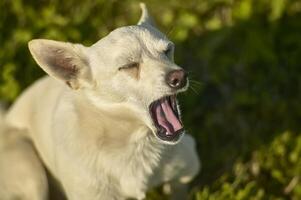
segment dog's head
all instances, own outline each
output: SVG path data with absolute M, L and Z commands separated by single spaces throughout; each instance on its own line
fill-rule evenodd
M 188 80 L 185 71 L 173 62 L 174 45 L 166 36 L 156 29 L 152 21 L 144 4 L 141 4 L 142 11 L 142 15 L 137 25 L 118 28 L 102 39 L 90 47 L 86 47 L 80 44 L 74 44 L 62 42 L 40 39 L 33 40 L 29 42 L 29 48 L 32 55 L 41 68 L 50 75 L 65 82 L 71 88 L 79 91 L 94 103 L 96 106 L 103 107 L 107 105 L 122 105 L 131 109 L 141 121 L 149 127 L 157 138 L 166 143 L 173 144 L 178 142 L 184 133 L 183 125 L 181 121 L 179 107 L 176 98 L 176 94 L 186 90 L 188 86 Z

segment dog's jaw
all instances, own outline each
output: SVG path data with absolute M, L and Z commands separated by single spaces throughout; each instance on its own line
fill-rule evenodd
M 120 124 L 124 123 L 125 121 L 129 121 L 133 120 L 137 121 L 140 125 L 135 128 L 140 129 L 147 129 L 147 131 L 141 131 L 148 134 L 133 134 L 130 140 L 134 143 L 139 141 L 149 135 L 163 144 L 174 145 L 178 143 L 181 139 L 185 133 L 182 123 L 181 118 L 181 114 L 178 102 L 177 101 L 175 95 L 160 98 L 150 103 L 146 103 L 145 105 L 141 102 L 136 101 L 131 103 L 128 101 L 122 101 L 113 103 L 100 98 L 96 95 L 88 91 L 85 93 L 87 96 L 86 100 L 96 108 L 93 110 L 103 113 L 105 113 L 113 118 L 120 120 Z M 154 115 L 154 105 L 167 98 L 175 99 L 173 103 L 172 108 L 170 106 L 170 111 L 174 113 L 174 120 L 178 120 L 174 123 L 178 123 L 176 130 L 168 133 L 166 129 L 163 134 L 163 132 L 159 133 L 161 127 L 155 119 L 158 119 Z M 132 131 L 135 132 L 135 130 Z

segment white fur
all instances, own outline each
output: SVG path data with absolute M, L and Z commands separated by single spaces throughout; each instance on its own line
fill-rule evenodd
M 82 45 L 46 40 L 34 40 L 29 43 L 29 48 L 35 60 L 52 77 L 46 77 L 38 81 L 22 94 L 8 112 L 5 119 L 6 125 L 18 130 L 22 136 L 32 141 L 42 161 L 59 182 L 67 196 L 69 200 L 124 199 L 129 197 L 143 199 L 148 188 L 166 182 L 177 182 L 185 185 L 198 173 L 200 165 L 197 156 L 193 139 L 187 135 L 177 144 L 171 146 L 163 142 L 154 135 L 155 129 L 152 123 L 148 108 L 151 102 L 164 96 L 174 94 L 165 82 L 164 77 L 168 71 L 181 68 L 173 62 L 172 56 L 168 57 L 162 53 L 168 45 L 172 44 L 167 38 L 152 25 L 148 24 L 149 18 L 146 7 L 142 5 L 144 13 L 138 25 L 119 28 L 113 31 L 107 36 L 90 47 L 86 47 Z M 132 62 L 139 62 L 139 76 L 135 77 L 126 70 L 117 70 Z M 45 199 L 45 191 L 41 190 L 40 199 Z M 33 167 L 33 172 L 37 171 L 42 177 L 39 167 Z M 177 92 L 184 91 L 187 87 Z M 33 180 L 38 179 L 33 175 Z

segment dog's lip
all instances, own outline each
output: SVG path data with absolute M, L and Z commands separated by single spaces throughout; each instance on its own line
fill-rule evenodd
M 154 127 L 156 128 L 155 133 L 156 137 L 161 140 L 165 142 L 173 144 L 178 142 L 185 131 L 184 130 L 181 119 L 180 118 L 180 113 L 178 109 L 178 104 L 176 99 L 176 95 L 172 95 L 170 96 L 165 96 L 151 103 L 149 107 L 149 111 L 153 122 Z
M 184 129 L 185 128 L 183 128 L 170 135 L 165 134 L 165 132 L 160 132 L 160 130 L 158 131 L 157 129 L 156 135 L 158 138 L 164 141 L 170 142 L 173 143 L 177 143 L 185 132 Z

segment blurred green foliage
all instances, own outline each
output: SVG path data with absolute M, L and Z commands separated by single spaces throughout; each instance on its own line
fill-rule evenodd
M 301 124 L 301 0 L 293 0 L 179 0 L 150 0 L 146 2 L 158 25 L 176 44 L 176 62 L 190 72 L 191 88 L 181 99 L 185 124 L 189 132 L 195 136 L 203 165 L 202 172 L 192 185 L 191 198 L 199 199 L 301 199 L 300 167 L 300 136 L 292 133 L 300 132 Z M 44 38 L 82 43 L 90 45 L 117 27 L 136 23 L 140 15 L 138 1 L 130 0 L 117 1 L 95 0 L 76 1 L 42 0 L 0 0 L 0 98 L 11 103 L 21 91 L 39 77 L 44 74 L 31 58 L 26 44 L 29 40 L 35 38 Z M 161 195 L 157 192 L 149 193 L 149 199 L 159 199 Z
M 276 137 L 269 146 L 263 146 L 253 152 L 250 160 L 244 163 L 240 161 L 236 162 L 232 170 L 222 176 L 211 186 L 206 186 L 195 194 L 195 200 L 223 200 L 225 199 L 246 200 L 252 199 L 255 200 L 273 199 L 292 199 L 296 200 L 300 199 L 301 195 L 300 172 L 301 174 L 301 135 L 297 135 L 290 132 L 284 132 L 284 133 Z

